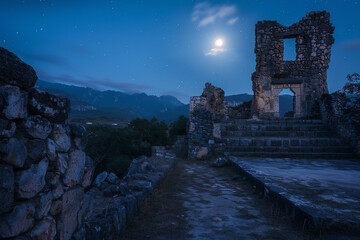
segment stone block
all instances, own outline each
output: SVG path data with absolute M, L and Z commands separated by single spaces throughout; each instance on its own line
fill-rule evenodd
M 14 193 L 15 179 L 13 169 L 12 167 L 8 165 L 0 164 L 0 214 L 7 212 L 11 210 L 14 199 Z
M 51 124 L 50 123 L 47 119 L 42 117 L 38 115 L 32 115 L 27 118 L 24 124 L 25 129 L 27 133 L 28 134 L 33 138 L 45 139 L 48 137 L 52 130 Z
M 71 146 L 70 131 L 70 130 L 68 126 L 67 125 L 59 124 L 54 124 L 53 129 L 53 130 L 50 137 L 54 142 L 56 151 L 63 152 L 68 152 Z
M 62 209 L 61 214 L 57 223 L 57 229 L 59 240 L 70 240 L 74 232 L 78 226 L 78 213 L 80 209 L 83 202 L 84 197 L 84 193 L 82 188 L 77 187 L 67 191 L 63 194 L 62 199 Z
M 49 192 L 45 193 L 40 193 L 38 198 L 36 202 L 35 215 L 35 219 L 39 220 L 40 219 L 47 215 L 47 214 L 49 211 L 52 203 L 53 197 L 52 192 Z
M 43 188 L 45 184 L 45 176 L 47 171 L 48 165 L 48 160 L 46 157 L 37 164 L 32 164 L 29 169 L 17 171 L 15 175 L 16 188 L 15 190 L 18 197 L 23 199 L 27 199 L 32 198 L 40 192 Z
M 34 86 L 36 82 L 37 78 L 36 73 L 32 67 L 25 63 L 14 54 L 4 48 L 0 47 L 0 83 L 4 84 L 8 84 L 15 85 L 22 88 L 27 89 Z
M 30 235 L 31 239 L 36 240 L 54 240 L 56 236 L 56 222 L 52 217 L 48 216 L 49 217 L 46 217 L 36 224 L 36 226 L 31 230 Z
M 12 138 L 8 140 L 4 140 L 0 142 L 0 159 L 4 162 L 13 165 L 13 166 L 18 168 L 23 167 L 27 156 L 28 155 L 26 147 L 22 142 L 15 138 Z
M 15 86 L 5 85 L 7 86 L 0 86 L 0 98 L 2 98 L 4 103 L 3 112 L 4 117 L 10 120 L 15 119 L 21 119 L 26 117 L 27 115 L 27 93 L 23 91 L 19 88 Z
M 67 186 L 71 187 L 82 182 L 83 176 L 85 169 L 85 153 L 79 150 L 72 150 L 69 154 L 69 159 L 68 166 L 63 178 L 63 183 Z
M 0 138 L 11 138 L 14 134 L 16 130 L 16 123 L 8 120 L 2 119 L 0 117 Z
M 94 167 L 92 159 L 90 157 L 86 156 L 85 163 L 85 167 L 83 179 L 82 183 L 82 187 L 86 188 L 87 187 L 91 185 L 91 183 L 94 171 L 95 170 Z
M 26 202 L 15 206 L 11 212 L 0 218 L 0 238 L 8 238 L 17 236 L 27 231 L 34 226 L 35 221 L 33 217 L 35 210 L 34 206 L 30 202 Z
M 35 88 L 32 88 L 29 92 L 29 103 L 28 105 L 30 110 L 34 113 L 42 116 L 48 118 L 51 122 L 58 123 L 63 123 L 68 117 L 70 110 L 70 100 L 67 98 L 53 95 Z
M 46 145 L 44 140 L 38 139 L 34 139 L 26 142 L 26 145 L 28 153 L 28 157 L 35 161 L 41 160 L 46 154 Z

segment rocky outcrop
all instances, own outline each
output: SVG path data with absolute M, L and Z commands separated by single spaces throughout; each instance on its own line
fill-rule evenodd
M 9 84 L 11 85 L 15 85 L 24 89 L 27 89 L 32 87 L 36 84 L 37 76 L 33 68 L 25 63 L 21 60 L 14 54 L 4 48 L 0 47 L 0 84 L 3 85 Z
M 83 228 L 84 219 L 91 210 L 92 202 L 90 195 L 84 193 L 84 188 L 91 184 L 92 176 L 94 170 L 92 160 L 86 156 L 83 150 L 86 143 L 86 129 L 80 125 L 67 125 L 67 120 L 71 104 L 67 98 L 52 95 L 34 88 L 37 77 L 35 71 L 13 54 L 0 47 L 0 239 L 8 238 L 15 239 L 71 239 L 74 233 Z
M 96 178 L 91 188 L 88 192 L 89 196 L 94 199 L 93 204 L 93 210 L 86 218 L 85 227 L 74 234 L 76 239 L 110 239 L 115 235 L 124 230 L 126 223 L 130 221 L 138 212 L 144 199 L 150 194 L 165 176 L 175 162 L 175 155 L 162 147 L 155 147 L 152 157 L 143 156 L 133 160 L 129 168 L 128 174 L 121 180 L 113 173 L 102 172 Z

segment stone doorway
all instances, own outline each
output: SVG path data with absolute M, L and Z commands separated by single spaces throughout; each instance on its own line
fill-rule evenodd
M 291 117 L 301 117 L 301 84 L 274 84 L 272 85 L 271 86 L 271 90 L 273 98 L 273 105 L 271 110 L 274 112 L 274 117 L 278 117 L 277 118 L 281 117 L 280 115 L 280 111 L 279 96 L 283 89 L 289 89 L 293 94 L 293 116 Z

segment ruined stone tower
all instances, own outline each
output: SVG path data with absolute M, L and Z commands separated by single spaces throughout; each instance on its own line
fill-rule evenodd
M 317 106 L 320 99 L 321 95 L 328 92 L 327 81 L 327 70 L 329 66 L 331 51 L 331 47 L 334 42 L 333 34 L 334 28 L 330 22 L 330 13 L 323 11 L 321 12 L 310 12 L 300 21 L 288 27 L 281 25 L 275 21 L 261 21 L 256 24 L 256 41 L 255 45 L 256 63 L 256 72 L 253 73 L 252 77 L 254 97 L 252 103 L 252 115 L 263 119 L 279 117 L 279 95 L 283 88 L 289 88 L 294 94 L 294 117 L 310 117 L 313 111 Z M 284 61 L 284 39 L 296 38 L 296 61 Z

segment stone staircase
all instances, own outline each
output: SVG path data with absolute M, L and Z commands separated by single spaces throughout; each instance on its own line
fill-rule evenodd
M 355 157 L 352 147 L 342 139 L 338 137 L 320 120 L 279 119 L 275 120 L 265 120 L 261 121 L 253 120 L 235 120 L 221 124 L 221 137 L 219 141 L 226 144 L 225 153 L 227 155 L 246 157 L 290 158 L 305 158 L 309 159 L 313 158 L 322 159 L 350 159 Z

